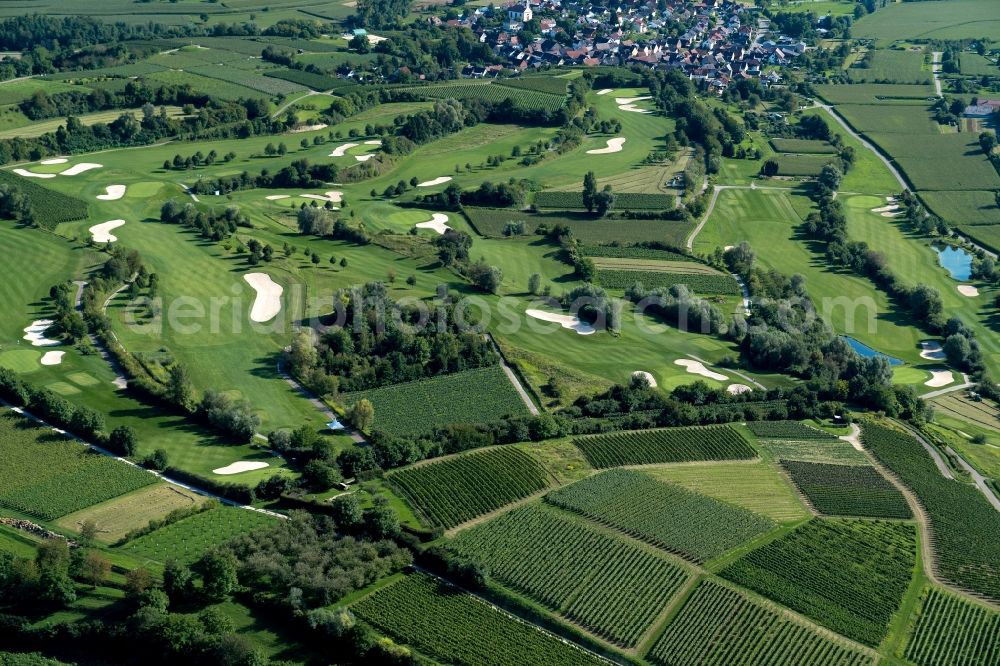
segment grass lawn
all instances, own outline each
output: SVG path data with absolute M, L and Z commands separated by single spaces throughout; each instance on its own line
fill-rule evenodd
M 986 38 L 1000 41 L 1000 5 L 990 0 L 951 0 L 946 3 L 891 3 L 875 12 L 864 17 L 854 23 L 850 34 L 856 39 L 874 39 L 878 45 L 885 45 L 897 40 L 908 39 L 925 39 L 952 40 Z
M 644 472 L 654 477 L 747 509 L 780 522 L 795 522 L 809 517 L 810 513 L 803 504 L 795 490 L 771 462 L 756 462 L 751 464 L 731 463 L 702 463 L 669 465 L 644 468 Z

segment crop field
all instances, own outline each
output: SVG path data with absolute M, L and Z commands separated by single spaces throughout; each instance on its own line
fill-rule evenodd
M 58 81 L 92 79 L 102 77 L 128 78 L 142 76 L 156 72 L 163 71 L 164 67 L 149 61 L 140 61 L 130 64 L 76 71 L 59 72 L 46 75 L 42 78 L 49 81 Z
M 489 83 L 448 83 L 441 85 L 431 85 L 402 89 L 412 94 L 433 99 L 480 99 L 490 102 L 501 102 L 509 100 L 517 107 L 553 112 L 561 108 L 565 102 L 565 96 Z
M 730 460 L 751 459 L 756 457 L 756 452 L 737 431 L 727 425 L 697 428 L 671 428 L 613 433 L 577 438 L 573 443 L 583 451 L 589 461 L 595 468 L 703 460 Z
M 634 644 L 688 577 L 685 567 L 665 556 L 587 525 L 576 519 L 546 507 L 533 504 L 517 509 L 459 535 L 449 546 L 458 553 L 481 562 L 504 584 L 540 602 L 598 635 L 627 647 Z
M 909 584 L 916 559 L 916 535 L 914 526 L 905 523 L 816 519 L 748 554 L 719 573 L 722 577 L 739 584 L 797 611 L 836 632 L 870 646 L 877 646 L 885 635 L 890 619 L 896 611 Z
M 825 141 L 791 138 L 774 137 L 769 139 L 769 142 L 776 153 L 803 154 L 836 154 L 837 150 L 835 146 Z
M 934 87 L 930 85 L 880 84 L 862 84 L 846 85 L 823 84 L 815 86 L 817 94 L 829 103 L 838 105 L 849 104 L 869 105 L 882 103 L 927 106 L 935 95 Z
M 921 193 L 921 197 L 931 211 L 938 215 L 951 224 L 958 225 L 966 228 L 984 225 L 1000 225 L 1000 207 L 996 206 L 993 191 L 930 191 Z M 974 229 L 975 233 L 982 230 Z
M 921 135 L 921 140 L 952 136 L 940 134 L 925 105 L 908 105 L 877 103 L 871 104 L 843 104 L 836 107 L 837 111 L 858 131 L 868 133 L 880 137 L 884 141 L 893 141 L 892 137 L 882 137 L 887 134 L 900 136 L 896 137 L 896 142 L 912 142 L 913 135 Z M 923 146 L 904 144 L 908 145 L 910 153 L 923 150 Z M 895 157 L 895 153 L 889 152 Z
M 1000 515 L 975 488 L 962 482 L 945 479 L 940 473 L 928 453 L 910 436 L 879 425 L 866 423 L 861 431 L 865 446 L 905 484 L 914 491 L 929 516 L 939 573 L 943 579 L 957 586 L 1000 602 Z
M 207 93 L 224 100 L 232 100 L 246 98 L 263 97 L 260 92 L 244 86 L 199 75 L 190 72 L 169 70 L 151 74 L 147 78 L 153 81 L 169 84 L 181 85 L 189 84 L 195 89 L 203 93 Z
M 547 666 L 551 664 L 562 664 L 566 666 L 601 666 L 606 662 L 496 610 L 478 599 L 427 576 L 416 574 L 379 590 L 351 606 L 351 612 L 377 629 L 445 663 L 478 664 L 493 666 Z
M 995 406 L 985 400 L 975 401 L 964 398 L 952 392 L 932 399 L 932 404 L 936 412 L 945 414 L 961 420 L 992 431 L 1000 432 L 1000 413 Z
M 0 505 L 46 520 L 51 520 L 156 482 L 156 478 L 149 473 L 95 452 L 79 443 L 43 427 L 39 427 L 7 410 L 0 410 L 0 457 L 3 461 L 0 471 Z
M 920 136 L 901 134 L 875 134 L 871 137 L 885 150 L 892 155 L 918 189 L 935 190 L 990 190 L 1000 188 L 1000 176 L 981 150 L 974 134 L 962 133 L 958 134 L 939 134 Z M 927 158 L 928 154 L 934 156 L 933 167 Z
M 959 231 L 968 236 L 976 242 L 996 252 L 1000 251 L 1000 225 L 979 225 L 977 226 L 964 226 L 958 227 Z
M 0 170 L 0 184 L 5 183 L 16 187 L 30 199 L 31 209 L 35 220 L 38 225 L 49 230 L 54 229 L 59 223 L 73 221 L 86 218 L 88 214 L 88 204 L 82 200 L 44 187 L 12 173 L 6 170 Z
M 654 478 L 727 503 L 742 507 L 780 523 L 791 522 L 809 517 L 809 513 L 791 484 L 783 477 L 774 464 L 762 462 L 749 464 L 743 463 L 708 462 L 701 464 L 681 464 L 650 467 L 642 471 Z
M 678 251 L 675 251 L 637 246 L 605 245 L 585 245 L 580 248 L 581 253 L 588 257 L 599 258 L 646 259 L 652 260 L 682 262 L 691 262 L 691 257 Z
M 757 438 L 768 439 L 809 440 L 835 440 L 837 436 L 797 421 L 756 421 L 747 423 L 747 427 Z
M 615 192 L 615 209 L 626 210 L 652 210 L 656 211 L 671 210 L 676 206 L 676 198 L 670 194 L 663 194 L 628 192 Z M 583 192 L 561 191 L 543 191 L 535 194 L 534 203 L 539 209 L 580 210 L 584 209 Z
M 116 543 L 132 530 L 144 527 L 151 521 L 160 519 L 175 510 L 188 508 L 205 501 L 204 497 L 174 485 L 165 483 L 152 485 L 120 497 L 63 517 L 57 523 L 60 527 L 77 532 L 85 521 L 91 521 L 97 525 L 96 540 L 105 543 Z
M 778 165 L 778 175 L 798 177 L 818 176 L 825 165 L 830 164 L 835 164 L 840 160 L 835 155 L 813 154 L 787 154 L 778 155 L 774 158 Z
M 610 470 L 575 483 L 546 495 L 546 501 L 565 509 L 581 514 L 696 562 L 704 562 L 772 529 L 775 525 L 772 521 L 749 511 L 688 490 L 659 481 L 644 473 L 628 470 Z
M 822 664 L 826 666 L 858 666 L 874 664 L 872 656 L 844 642 L 833 640 L 826 635 L 778 610 L 753 600 L 744 594 L 711 580 L 704 580 L 697 588 L 646 656 L 651 662 L 664 666 L 793 666 L 803 664 Z
M 548 482 L 544 471 L 529 454 L 511 447 L 503 447 L 427 463 L 394 472 L 387 477 L 430 523 L 446 528 L 450 528 L 548 487 Z
M 924 55 L 922 51 L 898 50 L 876 50 L 869 53 L 864 61 L 865 67 L 853 67 L 847 70 L 852 81 L 858 83 L 874 83 L 927 84 L 931 83 L 931 72 L 922 68 L 924 61 Z
M 893 41 L 905 39 L 927 39 L 950 40 L 987 38 L 1000 41 L 1000 16 L 997 11 L 997 5 L 990 0 L 952 0 L 946 3 L 892 3 L 883 8 L 856 21 L 851 30 L 853 38 L 875 39 L 877 44 L 887 44 Z
M 273 96 L 278 95 L 286 95 L 304 91 L 306 87 L 297 83 L 283 79 L 265 76 L 255 72 L 242 70 L 225 65 L 210 64 L 199 67 L 195 67 L 185 70 L 199 75 L 232 83 Z
M 575 238 L 586 244 L 599 245 L 615 243 L 628 244 L 656 242 L 674 246 L 681 246 L 694 226 L 693 222 L 652 219 L 627 219 L 621 220 L 595 219 L 591 215 L 567 213 L 532 214 L 510 209 L 477 208 L 465 207 L 464 211 L 472 226 L 480 235 L 490 237 L 502 237 L 506 225 L 513 221 L 525 222 L 526 231 L 532 232 L 541 224 L 549 226 L 562 225 L 570 228 Z
M 282 69 L 266 72 L 264 76 L 285 80 L 313 90 L 322 91 L 330 90 L 339 87 L 347 82 L 341 79 L 329 76 L 300 70 L 288 69 Z
M 240 535 L 271 525 L 276 518 L 254 511 L 226 506 L 220 506 L 188 517 L 121 545 L 116 549 L 135 557 L 163 563 L 171 558 L 189 564 L 198 559 L 204 551 Z
M 565 96 L 567 93 L 567 88 L 569 83 L 568 79 L 551 76 L 526 76 L 526 77 L 503 79 L 496 81 L 496 84 L 524 90 L 529 90 L 546 93 L 559 96 Z
M 374 429 L 393 434 L 417 434 L 426 432 L 438 426 L 455 423 L 476 423 L 493 421 L 509 415 L 527 414 L 526 406 L 499 366 L 492 366 L 344 395 L 344 404 L 352 404 L 363 398 L 371 400 L 375 411 Z
M 1000 613 L 981 605 L 935 587 L 931 587 L 922 601 L 913 630 L 905 649 L 905 658 L 920 666 L 989 666 L 1000 662 Z
M 981 56 L 975 53 L 963 52 L 960 56 L 960 72 L 962 75 L 977 76 L 996 76 L 1000 75 L 1000 67 L 998 67 L 996 57 L 989 57 Z
M 669 287 L 675 284 L 684 284 L 696 293 L 736 295 L 740 293 L 738 285 L 731 276 L 721 273 L 705 264 L 689 261 L 665 261 L 653 259 L 630 259 L 611 257 L 598 257 L 594 262 L 597 272 L 598 283 L 607 288 L 626 289 L 638 282 L 648 288 Z
M 44 79 L 32 78 L 31 79 L 15 80 L 0 82 L 0 105 L 16 104 L 31 97 L 38 90 L 50 95 L 61 92 L 81 91 L 87 92 L 87 88 L 58 81 L 49 81 Z
M 808 499 L 815 509 L 824 515 L 907 519 L 912 516 L 909 506 L 900 491 L 887 480 L 872 466 L 826 464 L 786 460 L 781 463 L 796 485 Z

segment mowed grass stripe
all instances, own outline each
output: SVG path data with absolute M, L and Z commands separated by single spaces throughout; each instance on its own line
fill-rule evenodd
M 614 433 L 577 438 L 573 442 L 584 454 L 594 467 L 603 468 L 626 465 L 634 465 L 702 460 L 727 460 L 750 459 L 756 457 L 756 452 L 736 430 L 729 426 L 708 426 L 710 427 L 670 428 Z
M 544 470 L 528 453 L 512 447 L 503 447 L 467 454 L 396 471 L 388 475 L 389 480 L 431 524 L 450 528 L 544 489 L 549 484 Z

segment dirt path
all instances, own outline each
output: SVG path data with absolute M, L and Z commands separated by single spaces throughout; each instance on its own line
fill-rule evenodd
M 933 52 L 932 55 L 932 66 L 931 64 L 932 73 L 936 94 L 939 98 L 943 96 L 940 75 L 942 68 L 941 61 L 943 53 L 941 52 Z
M 539 411 L 521 382 L 517 375 L 509 365 L 491 333 L 487 333 L 488 338 L 499 358 L 502 369 L 528 409 L 531 414 L 535 416 L 539 415 Z

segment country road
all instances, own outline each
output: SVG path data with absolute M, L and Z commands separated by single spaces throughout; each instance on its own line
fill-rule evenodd
M 1000 499 L 995 495 L 983 476 L 960 455 L 950 447 L 946 447 L 947 452 L 954 457 L 958 463 L 971 477 L 977 487 L 991 505 L 998 511 L 1000 511 Z
M 940 75 L 942 68 L 941 62 L 942 52 L 933 52 L 932 57 L 932 73 L 936 94 L 939 98 L 943 96 Z
M 816 102 L 815 106 L 824 110 L 837 121 L 838 124 L 851 136 L 861 143 L 864 147 L 870 151 L 883 163 L 896 179 L 900 186 L 901 190 L 908 190 L 909 187 L 905 179 L 895 166 L 872 144 L 855 131 L 850 126 L 836 111 L 832 106 L 824 103 Z

